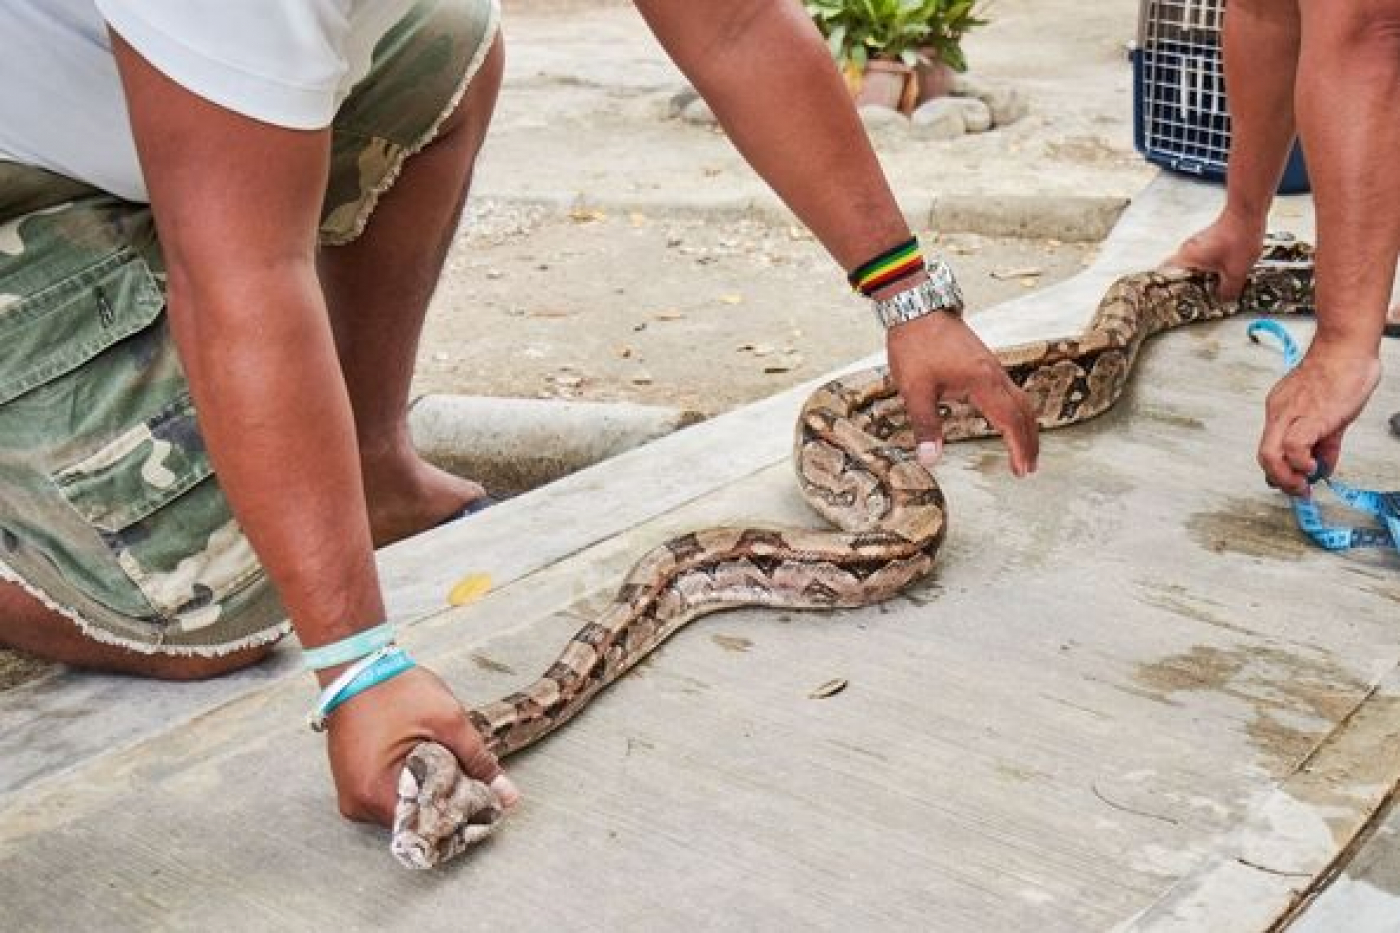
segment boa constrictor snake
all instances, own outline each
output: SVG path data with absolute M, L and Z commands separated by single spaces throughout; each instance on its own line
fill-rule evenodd
M 471 721 L 497 756 L 523 749 L 573 717 L 598 693 L 689 621 L 714 611 L 741 606 L 824 609 L 862 606 L 888 599 L 929 572 L 948 528 L 944 497 L 936 480 L 912 455 L 913 438 L 898 395 L 885 368 L 845 375 L 817 389 L 804 404 L 796 428 L 794 463 L 803 496 L 837 531 L 712 528 L 675 537 L 643 556 L 626 577 L 614 600 L 598 619 L 578 631 L 552 666 L 536 681 L 510 696 L 469 711 Z M 1109 288 L 1087 328 L 1078 336 L 1016 345 L 996 354 L 1014 381 L 1030 395 L 1042 429 L 1072 425 L 1105 412 L 1120 398 L 1142 343 L 1150 336 L 1187 323 L 1220 318 L 1241 311 L 1273 313 L 1310 310 L 1312 299 L 1312 247 L 1291 240 L 1272 240 L 1239 302 L 1227 306 L 1214 299 L 1212 277 L 1192 272 L 1154 271 L 1124 276 Z M 461 774 L 453 754 L 437 743 L 421 743 L 409 757 L 401 777 L 391 850 L 407 867 L 426 868 L 448 861 L 488 834 L 504 813 L 490 788 Z M 974 408 L 956 403 L 945 408 L 945 440 L 987 437 L 996 432 Z

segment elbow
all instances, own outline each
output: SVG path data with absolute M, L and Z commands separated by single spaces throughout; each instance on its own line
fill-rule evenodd
M 296 310 L 323 309 L 314 255 L 295 253 L 272 254 L 255 257 L 240 257 L 233 254 L 211 257 L 175 250 L 166 252 L 168 310 L 178 338 L 182 332 L 216 331 L 222 336 L 229 335 L 229 328 L 296 329 L 304 315 Z

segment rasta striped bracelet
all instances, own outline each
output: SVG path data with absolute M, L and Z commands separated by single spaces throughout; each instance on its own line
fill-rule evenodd
M 925 260 L 916 237 L 910 237 L 907 241 L 883 253 L 858 267 L 848 275 L 848 280 L 854 289 L 874 301 L 874 309 L 877 319 L 888 329 L 938 311 L 960 315 L 963 307 L 962 294 L 950 268 L 940 259 Z M 891 285 L 913 278 L 917 274 L 927 272 L 927 277 L 880 299 L 875 299 L 875 294 Z
M 868 297 L 884 287 L 912 276 L 925 268 L 925 263 L 917 237 L 910 237 L 907 241 L 880 254 L 849 273 L 848 281 L 855 290 Z

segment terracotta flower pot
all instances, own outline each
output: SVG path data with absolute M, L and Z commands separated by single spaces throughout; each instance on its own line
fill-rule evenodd
M 917 101 L 917 86 L 914 70 L 901 62 L 881 60 L 872 60 L 867 63 L 860 86 L 855 95 L 856 106 L 881 106 L 907 114 L 911 112 Z
M 932 50 L 923 50 L 929 63 L 919 65 L 915 70 L 915 76 L 918 83 L 918 100 L 920 104 L 935 98 L 948 96 L 954 84 L 955 73 L 951 66 L 940 60 Z

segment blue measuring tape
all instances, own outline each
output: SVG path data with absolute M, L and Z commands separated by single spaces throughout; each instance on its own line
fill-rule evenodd
M 1365 547 L 1394 547 L 1400 551 L 1400 492 L 1378 492 L 1354 488 L 1329 476 L 1327 463 L 1319 463 L 1318 472 L 1308 480 L 1310 484 L 1324 483 L 1339 501 L 1354 510 L 1379 520 L 1380 526 L 1342 526 L 1330 524 L 1326 521 L 1315 498 L 1290 497 L 1295 517 L 1300 528 L 1319 546 L 1334 551 Z M 1279 343 L 1283 354 L 1285 371 L 1291 371 L 1302 359 L 1302 351 L 1290 332 L 1274 319 L 1260 319 L 1249 324 L 1247 334 L 1252 341 L 1259 342 L 1259 335 L 1266 334 Z

